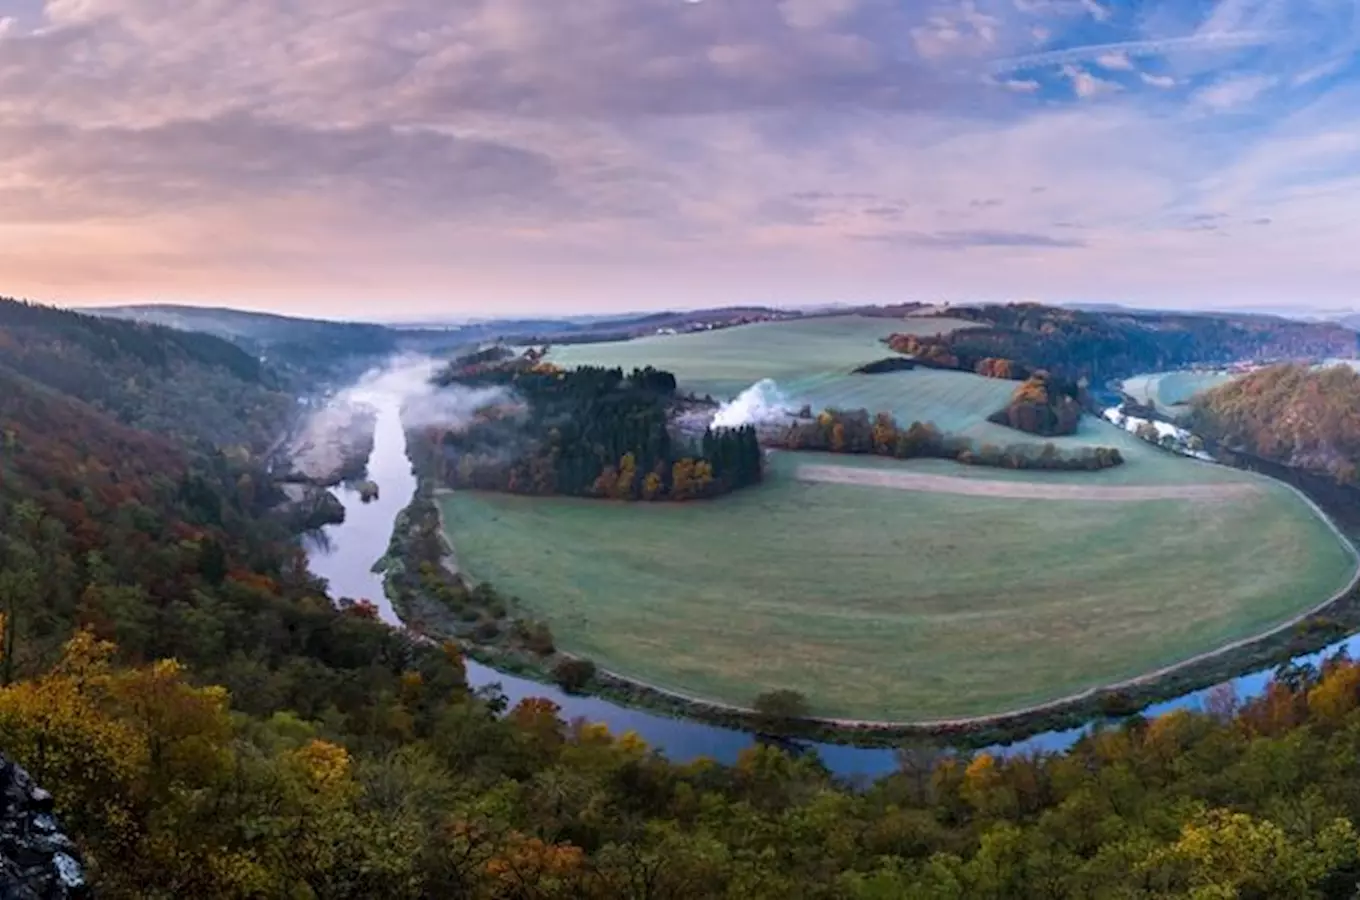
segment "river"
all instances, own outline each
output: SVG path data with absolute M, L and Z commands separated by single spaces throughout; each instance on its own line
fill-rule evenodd
M 342 487 L 334 491 L 346 508 L 346 522 L 325 528 L 322 537 L 309 548 L 311 571 L 328 581 L 332 597 L 366 598 L 377 604 L 384 622 L 401 625 L 385 595 L 381 576 L 372 572 L 372 565 L 386 552 L 396 515 L 410 502 L 417 485 L 406 453 L 397 395 L 380 397 L 374 449 L 369 464 L 369 478 L 381 488 L 378 500 L 364 504 L 357 491 Z M 525 697 L 546 697 L 559 705 L 566 719 L 583 718 L 605 724 L 616 734 L 631 730 L 678 763 L 704 756 L 732 764 L 741 750 L 754 744 L 753 734 L 688 720 L 663 717 L 596 698 L 568 695 L 557 688 L 505 674 L 468 660 L 468 681 L 478 687 L 497 683 L 512 704 Z M 847 778 L 873 778 L 896 769 L 894 751 L 827 744 L 811 745 L 834 773 Z M 1069 747 L 1089 726 L 1043 733 L 1013 744 L 989 748 L 992 753 L 1004 755 L 1059 751 Z M 1245 675 L 1230 682 L 1239 700 L 1261 694 L 1274 668 Z M 1144 714 L 1154 715 L 1182 708 L 1199 709 L 1213 687 L 1149 707 Z M 1353 656 L 1360 647 L 1359 634 L 1296 661 L 1315 663 L 1344 646 Z

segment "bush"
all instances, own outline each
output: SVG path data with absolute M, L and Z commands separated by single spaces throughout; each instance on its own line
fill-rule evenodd
M 1098 702 L 1101 713 L 1106 717 L 1117 718 L 1126 717 L 1138 712 L 1141 708 L 1137 701 L 1122 691 L 1111 691 L 1101 695 Z
M 515 624 L 515 634 L 529 651 L 541 656 L 546 656 L 555 652 L 555 641 L 547 623 L 531 620 L 518 620 Z
M 593 680 L 596 674 L 596 666 L 593 660 L 570 658 L 560 661 L 553 670 L 554 681 L 568 693 L 579 693 Z
M 762 727 L 768 730 L 781 730 L 796 721 L 808 717 L 809 705 L 805 697 L 797 691 L 781 689 L 763 693 L 756 697 L 753 707 L 758 716 Z

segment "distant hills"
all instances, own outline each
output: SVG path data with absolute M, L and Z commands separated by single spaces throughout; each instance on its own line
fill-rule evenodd
M 341 379 L 354 375 L 356 370 L 398 352 L 442 353 L 465 349 L 468 345 L 496 341 L 515 343 L 582 342 L 626 339 L 670 328 L 678 330 L 800 315 L 764 307 L 730 307 L 693 311 L 672 311 L 604 316 L 535 317 L 495 319 L 457 323 L 432 321 L 384 324 L 321 320 L 231 309 L 158 304 L 95 308 L 87 311 L 101 317 L 208 334 L 227 340 L 286 373 L 308 378 Z

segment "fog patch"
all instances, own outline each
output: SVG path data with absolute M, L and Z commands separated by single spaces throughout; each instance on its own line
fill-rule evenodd
M 353 404 L 380 407 L 395 405 L 400 409 L 403 426 L 408 429 L 437 428 L 455 431 L 465 430 L 485 411 L 496 407 L 501 417 L 513 417 L 526 411 L 525 404 L 508 388 L 497 386 L 471 387 L 455 384 L 440 387 L 432 381 L 445 364 L 431 357 L 420 355 L 403 355 L 367 372 L 354 384 L 337 393 L 331 401 L 342 405 Z

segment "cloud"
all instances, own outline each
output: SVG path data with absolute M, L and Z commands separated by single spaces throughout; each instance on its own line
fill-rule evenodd
M 1077 46 L 1001 59 L 990 65 L 992 74 L 1006 74 L 1022 70 L 1054 65 L 1090 62 L 1110 54 L 1119 53 L 1131 58 L 1168 55 L 1180 53 L 1237 50 L 1268 45 L 1278 40 L 1280 35 L 1261 32 L 1215 32 L 1185 36 Z
M 0 264 L 8 291 L 69 301 L 160 299 L 263 305 L 312 302 L 312 312 L 377 314 L 400 305 L 494 313 L 512 307 L 809 301 L 918 291 L 939 296 L 1206 296 L 1347 285 L 1360 191 L 1360 90 L 1335 65 L 1352 57 L 1348 14 L 1338 0 L 1098 3 L 1103 19 L 1082 0 L 572 0 L 317 0 L 303 4 L 208 0 L 21 0 L 0 45 Z M 1214 241 L 1180 230 L 1200 208 L 1228 213 Z M 1234 81 L 1280 78 L 1252 96 Z M 1272 116 L 1208 116 L 1215 108 L 1272 112 Z M 1233 227 L 1266 217 L 1273 228 Z
M 1278 79 L 1272 76 L 1260 75 L 1247 75 L 1223 79 L 1198 91 L 1193 95 L 1196 102 L 1217 112 L 1226 112 L 1250 103 L 1277 84 Z
M 1034 233 L 988 230 L 963 230 L 928 233 L 895 232 L 873 235 L 856 235 L 857 240 L 943 249 L 958 250 L 973 248 L 1050 248 L 1068 249 L 1084 247 L 1085 243 L 1079 240 L 1060 238 L 1038 233 Z
M 1135 67 L 1125 52 L 1116 51 L 1101 54 L 1095 58 L 1096 64 L 1105 69 L 1113 71 L 1132 71 Z
M 1079 99 L 1089 99 L 1108 93 L 1120 90 L 1120 86 L 1113 82 L 1101 79 L 1074 65 L 1063 65 L 1060 72 L 1071 81 L 1074 93 Z
M 975 57 L 990 52 L 996 45 L 1001 23 L 998 17 L 979 11 L 973 0 L 966 0 L 954 10 L 935 12 L 923 23 L 909 30 L 917 53 L 927 60 L 938 60 L 953 57 Z
M 683 3 L 672 0 L 589 0 L 545 5 L 539 0 L 467 0 L 451 5 L 428 0 L 324 0 L 316 5 L 234 4 L 219 0 L 186 0 L 171 7 L 155 0 L 84 0 L 49 5 L 50 24 L 41 33 L 24 37 L 0 59 L 0 111 L 22 105 L 74 113 L 80 107 L 124 123 L 249 108 L 279 115 L 360 120 L 381 107 L 386 119 L 417 123 L 474 113 L 536 115 L 684 115 L 837 103 L 904 108 L 939 102 L 940 86 L 926 68 L 901 56 L 895 43 L 915 19 L 881 0 L 786 0 L 780 4 Z M 967 4 L 955 14 L 920 24 L 947 37 L 953 28 L 960 43 L 995 40 L 996 23 Z
M 1289 81 L 1293 87 L 1300 87 L 1335 75 L 1344 70 L 1352 62 L 1348 56 L 1324 62 L 1310 67 L 1298 73 Z
M 0 154 L 19 162 L 35 181 L 57 184 L 72 196 L 69 215 L 108 213 L 110 203 L 126 215 L 173 207 L 184 208 L 229 201 L 242 195 L 295 196 L 311 195 L 350 199 L 357 205 L 396 203 L 408 212 L 419 208 L 430 214 L 521 210 L 539 216 L 559 197 L 553 162 L 543 154 L 487 139 L 377 125 L 321 128 L 274 122 L 240 113 L 199 120 L 183 120 L 147 128 L 106 127 L 86 129 L 71 125 L 0 126 Z M 0 205 L 0 221 L 22 221 L 44 205 L 40 197 L 35 204 Z M 97 206 L 81 210 L 78 197 L 88 197 Z
M 1110 10 L 1095 0 L 1082 0 L 1082 5 L 1091 16 L 1098 22 L 1105 22 L 1110 18 L 1111 14 Z

